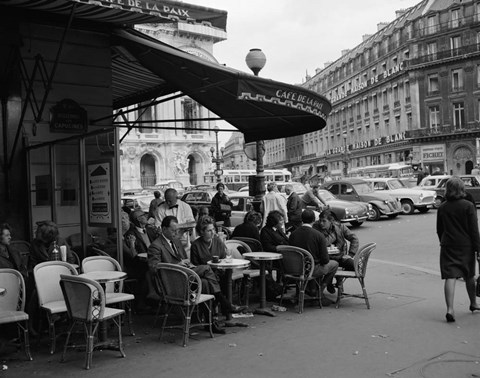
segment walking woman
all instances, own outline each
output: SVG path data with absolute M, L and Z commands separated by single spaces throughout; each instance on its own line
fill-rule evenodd
M 480 252 L 480 239 L 475 206 L 469 201 L 465 199 L 465 189 L 463 181 L 459 178 L 454 176 L 447 181 L 446 186 L 445 202 L 438 209 L 436 226 L 441 248 L 440 253 L 440 262 L 441 278 L 445 280 L 444 292 L 447 308 L 446 318 L 447 322 L 455 322 L 455 316 L 453 307 L 456 279 L 463 278 L 466 283 L 466 288 L 470 302 L 470 311 L 480 311 L 480 306 L 476 303 L 475 286 L 475 252 Z

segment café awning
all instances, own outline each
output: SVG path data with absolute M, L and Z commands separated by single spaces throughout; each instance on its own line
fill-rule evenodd
M 113 63 L 124 71 L 114 70 L 114 87 L 120 76 L 126 80 L 132 80 L 136 75 L 141 74 L 143 88 L 129 88 L 125 86 L 125 95 L 117 92 L 114 105 L 116 109 L 144 101 L 156 94 L 161 95 L 180 91 L 207 108 L 242 132 L 246 143 L 258 140 L 283 138 L 321 130 L 326 124 L 326 119 L 331 109 L 331 104 L 326 98 L 305 88 L 255 76 L 197 57 L 151 38 L 137 31 L 125 29 L 114 31 L 112 45 L 123 58 L 124 65 L 120 59 Z

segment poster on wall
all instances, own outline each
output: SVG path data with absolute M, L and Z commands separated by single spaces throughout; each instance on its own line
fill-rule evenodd
M 88 162 L 87 169 L 88 199 L 88 218 L 90 226 L 97 225 L 108 226 L 113 225 L 112 202 L 112 178 L 111 173 L 112 165 L 111 161 L 107 161 Z

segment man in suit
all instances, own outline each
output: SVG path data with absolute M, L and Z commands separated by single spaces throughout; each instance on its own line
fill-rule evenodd
M 321 293 L 323 298 L 323 293 L 327 285 L 331 284 L 339 265 L 338 262 L 329 259 L 325 237 L 318 231 L 312 228 L 315 218 L 314 211 L 307 209 L 302 212 L 302 226 L 293 232 L 289 239 L 290 245 L 302 248 L 311 253 L 314 259 L 315 265 L 313 273 L 313 278 L 319 278 L 323 276 L 321 283 Z M 328 306 L 331 302 L 325 298 L 322 299 L 322 305 Z
M 160 227 L 163 220 L 166 216 L 173 216 L 177 218 L 179 224 L 183 224 L 195 221 L 191 207 L 186 203 L 178 199 L 178 194 L 176 190 L 172 188 L 170 188 L 165 191 L 165 202 L 159 205 L 155 214 L 155 226 Z M 179 237 L 184 249 L 189 253 L 190 247 L 190 237 L 188 231 L 184 230 L 184 232 L 180 232 Z
M 288 217 L 287 230 L 291 228 L 295 229 L 301 226 L 302 224 L 301 216 L 302 212 L 302 205 L 301 200 L 296 192 L 293 191 L 293 185 L 288 183 L 285 187 L 285 192 L 287 195 L 287 211 Z
M 178 238 L 179 229 L 178 224 L 178 219 L 174 216 L 166 216 L 162 221 L 161 226 L 162 234 L 152 243 L 148 249 L 148 262 L 151 273 L 156 273 L 157 263 L 164 263 L 177 264 L 192 269 L 206 284 L 201 286 L 204 293 L 209 293 L 214 295 L 217 302 L 221 305 L 222 311 L 225 314 L 229 312 L 236 313 L 244 311 L 247 307 L 243 306 L 237 306 L 230 303 L 222 294 L 219 283 L 215 274 L 209 265 L 202 265 L 196 266 L 191 263 L 187 256 L 182 244 Z M 225 333 L 224 329 L 220 329 L 216 323 L 213 330 L 218 333 Z

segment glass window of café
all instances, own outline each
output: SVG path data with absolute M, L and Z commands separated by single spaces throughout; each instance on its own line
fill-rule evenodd
M 60 236 L 81 259 L 91 255 L 98 254 L 98 250 L 104 251 L 122 263 L 121 250 L 121 234 L 117 235 L 120 208 L 118 170 L 118 151 L 117 134 L 116 130 L 100 131 L 32 146 L 27 149 L 27 161 L 28 165 L 30 232 L 34 239 L 38 222 L 50 220 L 57 224 Z

